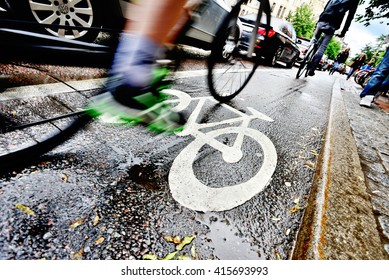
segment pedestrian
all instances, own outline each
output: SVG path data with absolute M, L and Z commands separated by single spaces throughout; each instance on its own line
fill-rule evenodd
M 368 63 L 364 65 L 359 69 L 362 70 L 371 70 L 371 64 L 369 61 Z
M 374 98 L 378 92 L 382 91 L 384 92 L 389 90 L 389 47 L 386 51 L 385 55 L 380 63 L 377 68 L 372 75 L 370 79 L 360 94 L 361 100 L 359 105 L 366 107 L 370 107 L 374 100 Z
M 153 94 L 150 89 L 155 83 L 162 80 L 167 74 L 166 69 L 158 69 L 155 64 L 156 58 L 171 40 L 170 38 L 173 32 L 177 33 L 175 29 L 188 15 L 196 0 L 163 0 L 159 1 L 143 0 L 138 2 L 136 20 L 127 20 L 121 33 L 119 41 L 104 89 L 103 93 L 95 97 L 86 109 L 94 118 L 104 114 L 113 116 L 130 124 L 143 123 L 152 131 L 173 133 L 182 130 L 185 122 L 181 114 L 171 110 L 171 105 L 162 103 L 167 97 L 162 94 Z M 133 11 L 129 10 L 130 18 Z
M 341 27 L 344 17 L 348 11 L 347 18 L 343 26 L 342 30 L 338 36 L 340 37 L 344 37 L 353 19 L 357 9 L 360 0 L 329 0 L 326 5 L 323 11 L 320 15 L 315 29 L 313 38 L 311 40 L 311 44 L 315 44 L 319 39 L 322 34 L 324 37 L 322 43 L 319 47 L 313 59 L 313 63 L 309 67 L 308 71 L 308 75 L 312 76 L 315 75 L 315 71 L 320 62 L 323 55 L 336 30 L 337 30 Z
M 361 53 L 360 55 L 350 62 L 348 66 L 350 67 L 350 69 L 346 79 L 347 80 L 352 76 L 354 72 L 360 69 L 363 64 L 364 66 L 364 64 L 366 60 L 366 55 L 365 53 Z
M 338 54 L 331 69 L 330 68 L 329 74 L 331 75 L 336 71 L 338 71 L 341 64 L 345 63 L 349 56 L 350 50 L 350 48 L 346 48 L 346 49 Z

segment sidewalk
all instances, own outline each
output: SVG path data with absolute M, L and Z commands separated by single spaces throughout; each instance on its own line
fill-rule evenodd
M 359 105 L 359 92 L 363 89 L 353 81 L 346 81 L 344 77 L 338 77 L 334 85 L 333 89 L 329 122 L 312 189 L 296 244 L 293 259 L 357 259 L 361 260 L 372 259 L 389 259 L 389 114 L 375 105 L 371 108 L 364 108 Z M 381 99 L 380 107 L 388 100 Z

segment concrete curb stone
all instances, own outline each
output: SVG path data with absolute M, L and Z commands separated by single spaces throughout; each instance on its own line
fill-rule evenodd
M 385 246 L 374 206 L 374 201 L 367 186 L 369 178 L 363 170 L 355 139 L 357 135 L 351 130 L 347 106 L 348 101 L 344 96 L 351 93 L 346 91 L 344 82 L 338 77 L 333 87 L 329 120 L 324 142 L 310 195 L 296 243 L 292 259 L 327 260 L 376 260 L 389 259 L 389 254 L 384 250 Z M 359 107 L 359 101 L 353 101 Z M 360 139 L 365 139 L 362 134 Z

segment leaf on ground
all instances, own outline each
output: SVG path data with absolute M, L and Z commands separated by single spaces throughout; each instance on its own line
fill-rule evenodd
M 176 250 L 179 251 L 181 251 L 185 246 L 189 244 L 194 240 L 195 236 L 196 235 L 190 235 L 192 236 L 188 236 L 184 237 L 184 238 L 181 243 L 176 246 Z
M 178 251 L 174 251 L 174 252 L 168 254 L 161 260 L 170 260 L 175 259 L 173 258 L 177 255 Z
M 176 244 L 180 244 L 182 241 L 181 237 L 179 236 L 166 236 L 164 237 L 166 241 L 172 243 Z
M 96 241 L 95 239 L 95 244 L 100 244 L 105 240 L 104 237 L 102 237 L 98 238 Z
M 199 257 L 197 253 L 195 245 L 193 244 L 191 247 L 190 252 L 191 250 L 191 256 L 195 259 L 199 259 Z
M 312 161 L 308 161 L 304 163 L 305 166 L 311 169 L 314 169 L 315 167 L 315 163 L 311 162 Z
M 277 217 L 272 217 L 272 221 L 279 221 L 282 219 Z
M 309 152 L 313 155 L 317 157 L 318 156 L 320 155 L 314 150 L 312 150 Z
M 180 260 L 193 260 L 191 258 L 185 255 L 180 255 L 180 257 L 179 255 L 177 259 Z
M 85 218 L 79 218 L 71 222 L 70 227 L 71 229 L 75 229 L 77 227 L 81 225 L 85 222 Z
M 76 260 L 82 260 L 84 251 L 84 246 L 82 246 L 82 248 L 78 251 L 71 254 L 71 259 Z
M 29 207 L 25 205 L 18 203 L 20 204 L 16 204 L 16 208 L 24 212 L 25 214 L 33 216 L 36 216 L 35 212 Z
M 61 174 L 61 178 L 66 184 L 68 181 L 68 175 L 67 175 L 63 173 Z
M 93 226 L 95 226 L 99 223 L 100 217 L 99 218 L 98 214 L 96 214 L 93 220 Z
M 145 260 L 156 260 L 158 259 L 156 255 L 150 254 L 146 254 L 142 256 L 142 259 Z
M 300 204 L 300 200 L 299 198 L 295 198 L 294 200 L 295 206 L 290 209 L 289 211 L 292 213 L 298 212 L 299 211 L 305 208 L 303 207 L 301 207 Z

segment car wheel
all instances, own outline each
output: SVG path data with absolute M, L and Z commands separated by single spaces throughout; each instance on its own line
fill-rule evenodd
M 277 62 L 281 55 L 283 50 L 282 46 L 279 45 L 276 49 L 277 50 L 273 53 L 268 62 L 269 62 L 271 66 L 276 66 Z
M 289 69 L 293 68 L 294 64 L 295 65 L 297 58 L 298 57 L 294 57 L 291 62 L 287 63 L 287 68 L 291 68 Z
M 64 38 L 91 42 L 95 40 L 99 34 L 102 20 L 100 1 L 94 0 L 81 0 L 77 1 L 63 0 L 56 0 L 52 1 L 42 0 L 27 0 L 28 3 L 26 9 L 35 21 L 40 24 L 44 25 L 44 30 L 48 33 L 55 36 Z M 77 27 L 77 29 L 72 29 L 64 28 L 61 26 L 70 27 Z

